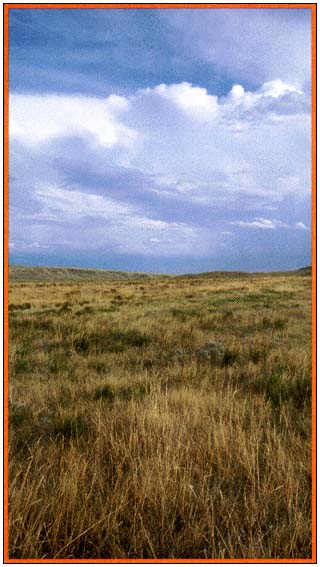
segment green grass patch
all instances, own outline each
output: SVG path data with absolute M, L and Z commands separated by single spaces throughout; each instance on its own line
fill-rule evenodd
M 128 348 L 133 347 L 140 348 L 149 345 L 152 339 L 149 336 L 134 329 L 116 330 L 105 328 L 79 337 L 74 340 L 73 346 L 76 351 L 80 353 L 86 353 L 89 351 L 94 350 L 98 352 L 122 352 Z
M 93 370 L 99 374 L 104 374 L 108 372 L 109 370 L 108 366 L 103 362 L 101 361 L 95 360 L 94 362 L 90 362 L 88 365 L 89 368 Z
M 262 321 L 262 328 L 266 329 L 283 330 L 286 328 L 287 324 L 287 320 L 282 318 L 278 318 L 272 319 L 265 317 Z

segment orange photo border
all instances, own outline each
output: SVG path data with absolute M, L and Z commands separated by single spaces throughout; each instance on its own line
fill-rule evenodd
M 4 476 L 3 529 L 4 563 L 29 563 L 34 564 L 73 563 L 100 564 L 135 563 L 163 563 L 167 564 L 182 563 L 279 563 L 317 563 L 317 549 L 316 545 L 317 527 L 317 481 L 316 477 L 317 469 L 317 448 L 316 431 L 317 421 L 316 417 L 317 401 L 316 366 L 317 359 L 316 346 L 316 300 L 317 222 L 316 200 L 317 150 L 316 138 L 317 128 L 317 114 L 316 110 L 317 90 L 317 3 L 311 3 L 251 3 L 232 4 L 224 3 L 201 3 L 197 4 L 187 3 L 180 4 L 170 3 L 137 3 L 133 4 L 123 3 L 118 4 L 72 3 L 65 4 L 51 3 L 47 4 L 18 3 L 3 5 L 3 46 L 4 80 L 3 87 L 4 103 L 3 108 L 4 140 L 4 183 L 3 206 L 3 275 L 4 279 L 3 292 L 4 336 L 3 343 L 4 351 L 3 408 Z M 311 171 L 312 183 L 312 346 L 312 556 L 308 559 L 262 559 L 256 558 L 238 559 L 119 559 L 9 559 L 8 506 L 8 354 L 9 344 L 8 321 L 9 255 L 9 11 L 16 9 L 182 9 L 311 9 L 311 28 L 312 107 L 311 145 L 312 165 Z

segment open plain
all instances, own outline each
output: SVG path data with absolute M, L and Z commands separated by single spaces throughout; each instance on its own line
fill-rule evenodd
M 9 471 L 10 558 L 107 558 L 129 559 L 140 558 L 311 558 L 311 276 L 309 270 L 269 274 L 214 273 L 172 277 L 139 277 L 109 280 L 50 281 L 50 269 L 46 281 L 10 281 Z

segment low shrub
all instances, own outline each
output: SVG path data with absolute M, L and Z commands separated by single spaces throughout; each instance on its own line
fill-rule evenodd
M 248 355 L 248 359 L 254 363 L 254 364 L 258 364 L 261 362 L 265 361 L 267 354 L 267 352 L 265 348 L 261 347 L 254 347 L 249 351 Z
M 227 349 L 224 353 L 222 357 L 222 361 L 221 362 L 222 366 L 230 366 L 234 364 L 238 359 L 239 357 L 239 353 L 233 350 Z
M 20 403 L 13 405 L 9 408 L 9 423 L 14 427 L 18 427 L 22 425 L 26 422 L 30 421 L 32 416 L 32 412 L 31 407 L 27 404 Z
M 120 330 L 115 330 L 106 328 L 95 332 L 92 332 L 86 336 L 82 336 L 75 339 L 73 343 L 73 346 L 77 352 L 85 353 L 93 349 L 99 352 L 123 352 L 126 348 L 133 347 L 140 347 L 147 346 L 151 341 L 149 336 L 134 329 Z
M 91 363 L 88 366 L 96 372 L 100 374 L 105 373 L 108 371 L 108 367 L 107 366 L 104 362 L 99 361 L 95 361 Z
M 267 329 L 269 329 L 282 330 L 286 328 L 287 322 L 286 320 L 281 318 L 273 319 L 268 318 L 264 317 L 262 321 L 262 328 Z
M 113 401 L 115 396 L 113 391 L 111 387 L 107 384 L 101 387 L 100 387 L 95 390 L 94 399 L 99 400 L 97 399 L 101 399 L 109 401 Z
M 69 440 L 80 437 L 88 432 L 88 426 L 86 421 L 84 417 L 80 416 L 76 417 L 65 417 L 58 421 L 55 425 L 55 434 L 56 438 L 62 438 L 65 440 Z

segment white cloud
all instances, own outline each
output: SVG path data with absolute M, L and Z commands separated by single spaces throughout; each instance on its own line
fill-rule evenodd
M 222 128 L 229 125 L 235 131 L 245 131 L 252 122 L 283 117 L 309 114 L 309 98 L 296 86 L 277 79 L 265 83 L 255 92 L 245 91 L 241 84 L 234 85 L 227 96 L 220 99 L 216 96 L 208 93 L 206 89 L 185 82 L 171 85 L 161 84 L 154 88 L 141 89 L 134 95 L 129 98 L 123 96 L 111 95 L 105 99 L 70 95 L 48 95 L 12 94 L 10 98 L 10 135 L 12 139 L 18 139 L 25 144 L 38 145 L 52 139 L 67 136 L 90 136 L 101 146 L 109 149 L 115 146 L 120 146 L 125 150 L 132 149 L 144 135 L 149 117 L 147 108 L 153 107 L 155 112 L 168 112 L 168 108 L 161 109 L 159 103 L 160 99 L 175 109 L 171 116 L 178 122 L 185 121 L 186 127 L 192 125 L 192 121 L 209 122 Z M 141 112 L 146 115 L 140 117 Z
M 288 228 L 286 229 L 292 228 L 304 230 L 310 230 L 303 222 L 298 222 L 293 225 L 291 225 L 275 219 L 267 219 L 259 217 L 261 218 L 256 218 L 252 221 L 244 221 L 240 220 L 231 222 L 230 224 L 235 225 L 246 228 L 250 228 L 268 230 L 274 230 L 278 228 Z
M 58 187 L 50 186 L 46 186 L 36 189 L 35 195 L 44 207 L 44 211 L 48 218 L 54 219 L 65 220 L 76 222 L 80 218 L 87 216 L 100 216 L 107 219 L 114 218 L 118 218 L 124 215 L 126 216 L 134 213 L 133 208 L 127 205 L 100 195 L 84 193 L 78 190 L 68 190 Z
M 227 96 L 219 98 L 215 95 L 209 94 L 206 89 L 195 86 L 187 82 L 169 85 L 161 84 L 153 88 L 142 89 L 138 91 L 138 98 L 151 101 L 155 104 L 157 97 L 166 101 L 188 117 L 203 122 L 217 121 L 221 122 L 233 120 L 232 126 L 243 131 L 253 119 L 258 120 L 275 119 L 275 117 L 286 117 L 299 114 L 308 114 L 310 110 L 310 100 L 297 85 L 285 82 L 280 79 L 275 79 L 264 83 L 255 92 L 247 91 L 239 83 L 233 86 Z M 134 106 L 136 96 L 132 95 L 131 101 Z
M 162 84 L 154 88 L 154 92 L 161 97 L 171 102 L 179 109 L 191 117 L 201 121 L 206 121 L 214 118 L 218 112 L 218 97 L 210 95 L 205 88 L 194 86 L 187 82 L 183 82 L 183 83 L 170 85 Z M 146 93 L 150 92 L 153 89 L 146 89 Z
M 205 89 L 199 89 L 187 83 L 180 85 L 162 85 L 153 89 L 140 90 L 138 94 L 131 97 L 130 125 L 137 130 L 143 125 L 144 143 L 137 154 L 130 163 L 159 178 L 157 191 L 163 195 L 181 191 L 189 201 L 213 202 L 222 191 L 224 198 L 232 193 L 264 196 L 277 202 L 292 191 L 293 177 L 300 193 L 307 194 L 310 190 L 309 176 L 310 160 L 310 127 L 309 98 L 296 85 L 274 80 L 264 84 L 254 92 L 248 92 L 240 85 L 235 85 L 227 96 L 219 99 L 208 94 Z M 177 94 L 189 101 L 190 106 L 183 108 Z
M 245 91 L 241 85 L 234 85 L 226 97 L 221 100 L 220 111 L 226 121 L 229 121 L 230 126 L 233 131 L 238 132 L 244 131 L 251 126 L 256 127 L 259 123 L 267 121 L 273 123 L 285 121 L 287 123 L 291 116 L 296 120 L 308 116 L 310 112 L 310 98 L 303 93 L 297 85 L 286 83 L 279 79 L 276 79 L 265 83 L 258 89 L 254 92 L 249 91 Z
M 46 245 L 37 241 L 32 241 L 28 242 L 24 241 L 10 241 L 9 244 L 9 249 L 12 249 L 20 251 L 30 250 L 34 251 L 35 250 L 45 250 L 50 249 L 53 245 L 54 244 Z
M 13 94 L 10 104 L 10 170 L 17 180 L 12 183 L 11 207 L 15 215 L 12 238 L 16 242 L 23 228 L 29 243 L 73 242 L 72 246 L 95 247 L 115 247 L 116 251 L 164 256 L 183 255 L 213 255 L 226 238 L 230 224 L 269 231 L 293 226 L 296 217 L 286 223 L 263 217 L 267 210 L 273 210 L 272 216 L 280 215 L 278 208 L 287 199 L 306 199 L 310 193 L 310 120 L 307 97 L 296 84 L 273 79 L 251 93 L 236 83 L 227 96 L 220 99 L 203 88 L 186 83 L 141 89 L 128 98 L 112 95 L 105 99 L 71 96 Z M 274 115 L 281 116 L 281 121 L 274 121 Z M 303 230 L 302 221 L 295 228 Z
M 120 121 L 119 117 L 129 109 L 129 103 L 126 98 L 112 95 L 104 100 L 92 97 L 59 95 L 49 94 L 50 95 L 11 94 L 10 99 L 10 135 L 12 139 L 17 138 L 25 144 L 38 145 L 52 139 L 64 136 L 77 136 L 81 135 L 90 136 L 101 146 L 108 148 L 118 145 L 129 148 L 136 142 L 137 133 Z
M 89 249 L 108 244 L 120 251 L 128 253 L 151 253 L 169 256 L 177 254 L 192 254 L 196 249 L 200 253 L 206 252 L 202 237 L 202 233 L 186 223 L 178 222 L 170 222 L 145 216 L 144 211 L 100 195 L 84 193 L 78 190 L 71 190 L 59 187 L 47 186 L 37 190 L 35 194 L 41 206 L 41 213 L 37 212 L 34 217 L 35 226 L 41 220 L 46 219 L 51 221 L 47 227 L 45 237 L 55 241 L 56 246 L 62 238 L 63 244 L 68 246 L 68 242 L 65 238 L 65 232 L 83 223 L 86 227 L 82 233 L 77 232 L 77 237 L 71 246 L 78 246 Z M 64 227 L 60 237 L 56 235 L 57 227 L 53 221 Z M 36 232 L 29 236 L 33 239 L 35 234 L 44 234 L 38 224 Z M 39 247 L 29 243 L 28 247 Z
M 268 230 L 274 230 L 277 228 L 288 228 L 287 224 L 275 219 L 266 219 L 259 217 L 261 218 L 256 218 L 252 221 L 234 221 L 229 224 L 236 225 L 241 227 Z
M 278 98 L 282 97 L 291 93 L 295 93 L 303 96 L 303 92 L 296 86 L 292 84 L 287 84 L 279 79 L 274 80 L 270 81 L 264 83 L 260 90 L 262 96 L 269 96 L 273 98 Z
M 298 222 L 295 224 L 295 228 L 303 230 L 307 230 L 308 232 L 309 228 L 310 227 L 308 227 L 302 222 Z

